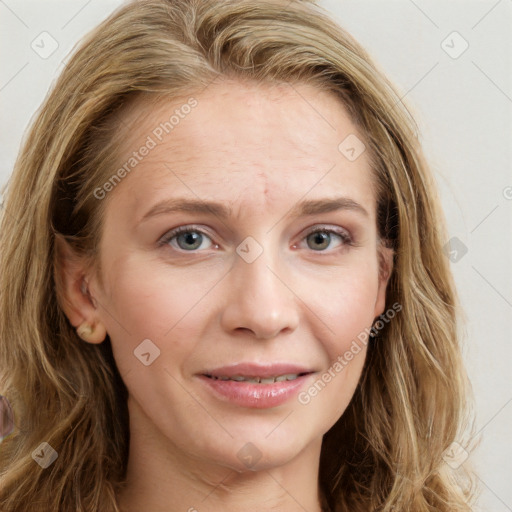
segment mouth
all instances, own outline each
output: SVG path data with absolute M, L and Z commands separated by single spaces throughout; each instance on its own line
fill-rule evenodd
M 226 375 L 222 375 L 202 374 L 206 377 L 213 380 L 244 382 L 255 384 L 261 384 L 266 385 L 273 384 L 277 382 L 292 381 L 303 376 L 308 375 L 313 372 L 302 372 L 300 373 L 293 373 L 271 376 L 243 375 L 236 375 L 230 376 Z
M 216 368 L 204 371 L 197 375 L 207 391 L 215 398 L 239 407 L 260 409 L 277 407 L 291 400 L 310 380 L 316 371 L 299 364 L 287 363 L 272 363 L 266 364 L 246 362 Z

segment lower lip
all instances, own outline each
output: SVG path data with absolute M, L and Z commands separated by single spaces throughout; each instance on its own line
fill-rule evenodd
M 221 399 L 242 407 L 261 408 L 269 408 L 278 406 L 284 403 L 294 396 L 305 383 L 307 379 L 311 377 L 312 373 L 306 375 L 300 376 L 293 380 L 277 382 L 270 384 L 258 384 L 241 381 L 224 380 L 214 379 L 201 375 L 199 377 L 201 381 Z

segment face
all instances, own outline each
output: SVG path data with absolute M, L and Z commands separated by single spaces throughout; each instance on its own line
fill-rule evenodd
M 126 117 L 126 123 L 133 127 L 120 167 L 137 153 L 129 174 L 108 195 L 101 249 L 103 287 L 90 275 L 89 291 L 98 301 L 94 316 L 108 331 L 118 368 L 129 391 L 130 425 L 164 442 L 169 455 L 246 470 L 254 459 L 253 469 L 285 464 L 314 443 L 339 419 L 351 399 L 363 366 L 367 346 L 360 343 L 356 354 L 353 343 L 384 310 L 386 280 L 379 273 L 376 203 L 367 151 L 357 157 L 341 143 L 348 135 L 364 140 L 335 96 L 307 85 L 258 85 L 227 81 L 212 84 L 184 109 L 187 99 L 150 105 L 141 102 Z M 168 133 L 161 127 L 178 109 L 179 113 Z M 343 369 L 332 364 L 343 359 Z M 352 346 L 353 358 L 347 359 Z

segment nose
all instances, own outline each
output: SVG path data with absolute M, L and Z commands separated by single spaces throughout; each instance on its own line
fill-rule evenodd
M 245 331 L 251 333 L 256 339 L 270 339 L 276 337 L 282 332 L 291 333 L 297 328 L 299 321 L 298 299 L 293 292 L 293 283 L 289 283 L 281 266 L 276 264 L 275 258 L 271 258 L 269 251 L 264 250 L 262 254 L 254 261 L 249 263 L 237 255 L 227 282 L 227 300 L 221 316 L 223 328 L 228 332 Z

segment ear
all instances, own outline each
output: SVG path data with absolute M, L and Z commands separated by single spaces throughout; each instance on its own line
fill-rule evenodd
M 105 327 L 99 318 L 97 307 L 97 302 L 91 295 L 88 289 L 88 282 L 84 260 L 76 254 L 62 235 L 55 233 L 55 258 L 54 275 L 56 286 L 56 291 L 59 304 L 71 324 L 76 328 L 86 322 L 92 329 L 92 333 L 86 337 L 89 343 L 100 343 L 104 340 L 107 333 Z
M 381 243 L 380 247 L 378 248 L 379 270 L 379 281 L 374 314 L 375 318 L 379 316 L 384 312 L 386 304 L 386 295 L 387 287 L 393 268 L 394 249 L 386 247 Z

